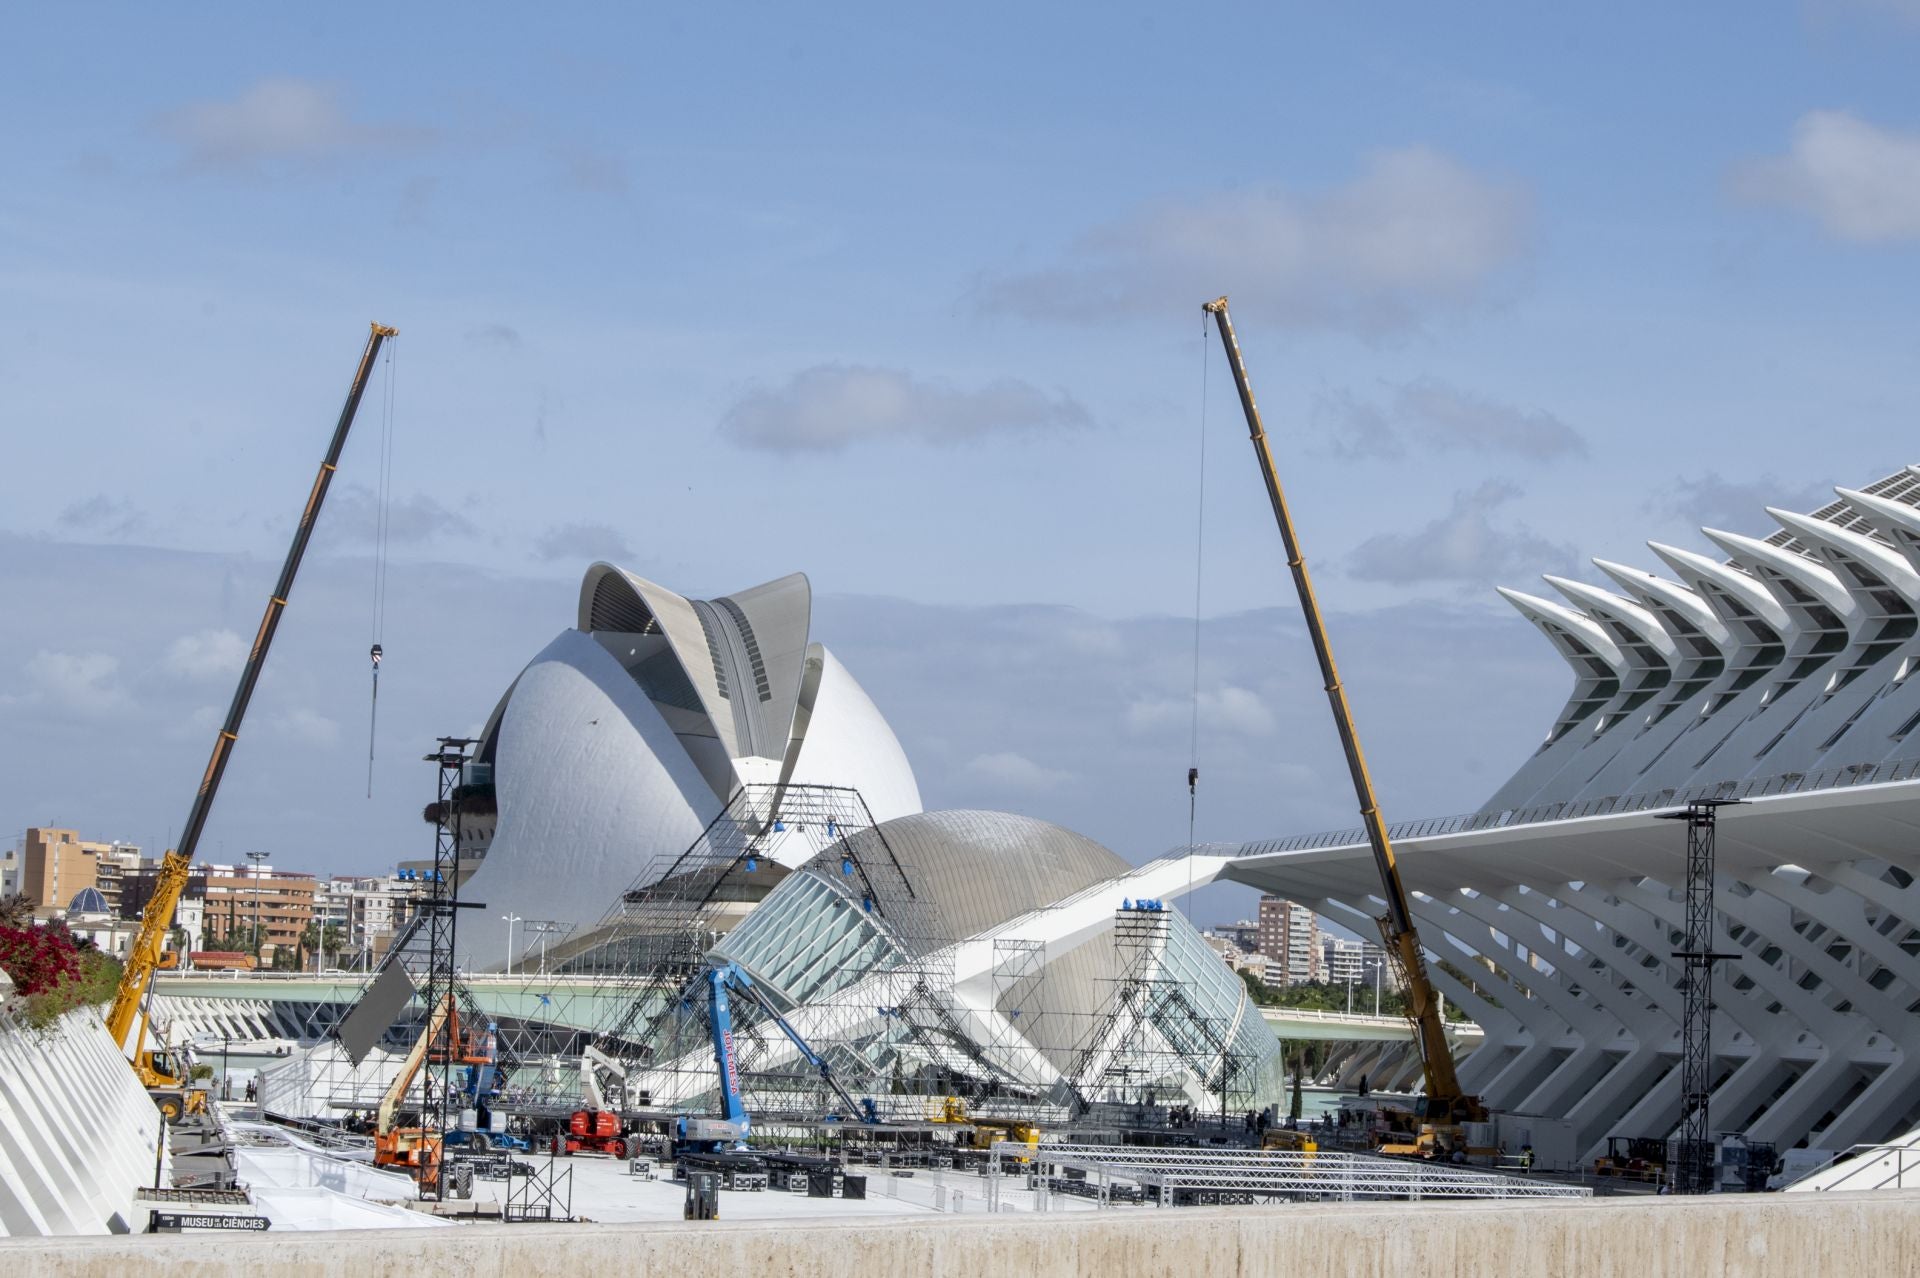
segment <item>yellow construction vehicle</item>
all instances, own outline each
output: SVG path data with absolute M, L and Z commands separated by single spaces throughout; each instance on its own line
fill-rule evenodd
M 1025 1144 L 1031 1149 L 1038 1146 L 1042 1130 L 1034 1125 L 1009 1119 L 970 1116 L 962 1099 L 955 1096 L 942 1097 L 929 1116 L 930 1122 L 970 1126 L 964 1147 L 989 1151 L 994 1143 L 1009 1141 Z
M 1607 1153 L 1597 1158 L 1594 1164 L 1594 1175 L 1598 1178 L 1620 1178 L 1656 1184 L 1664 1180 L 1668 1159 L 1668 1143 L 1661 1138 L 1609 1136 Z
M 1378 922 L 1387 954 L 1400 976 L 1425 1075 L 1425 1101 L 1413 1151 L 1424 1157 L 1449 1157 L 1457 1150 L 1472 1154 L 1494 1154 L 1490 1139 L 1477 1130 L 1491 1117 L 1480 1099 L 1466 1093 L 1460 1084 L 1445 1033 L 1439 994 L 1431 982 L 1385 822 L 1380 812 L 1344 688 L 1339 677 L 1307 566 L 1297 537 L 1223 296 L 1205 304 L 1202 309 L 1213 317 L 1229 364 L 1321 673 L 1386 901 L 1386 913 Z
M 1319 1143 L 1307 1133 L 1284 1127 L 1270 1127 L 1261 1136 L 1260 1147 L 1265 1150 L 1310 1153 L 1318 1153 Z
M 206 1109 L 208 1094 L 204 1088 L 192 1088 L 189 1082 L 190 1066 L 163 1050 L 148 1050 L 145 1043 L 149 1023 L 145 1004 L 155 970 L 159 967 L 166 937 L 188 876 L 189 858 L 171 850 L 164 855 L 153 892 L 143 911 L 141 927 L 129 950 L 116 994 L 108 1013 L 106 1026 L 116 1044 L 128 1053 L 137 1076 L 169 1123 Z

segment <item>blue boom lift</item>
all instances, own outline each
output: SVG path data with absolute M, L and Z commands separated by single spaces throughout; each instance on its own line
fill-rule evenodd
M 737 997 L 757 1008 L 779 1028 L 840 1101 L 844 1112 L 827 1117 L 871 1123 L 878 1120 L 872 1100 L 856 1101 L 835 1078 L 827 1061 L 794 1029 L 744 970 L 730 961 L 712 965 L 701 979 L 706 985 L 710 1029 L 719 1081 L 720 1115 L 716 1118 L 681 1116 L 675 1124 L 679 1147 L 706 1153 L 745 1148 L 752 1122 L 742 1099 L 737 1058 L 734 1050 L 732 998 Z

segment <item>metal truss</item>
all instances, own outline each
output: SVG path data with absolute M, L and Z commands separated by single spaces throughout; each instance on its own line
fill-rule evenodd
M 1147 1189 L 1161 1206 L 1177 1205 L 1195 1191 L 1273 1198 L 1329 1200 L 1530 1198 L 1561 1199 L 1591 1197 L 1590 1188 L 1550 1181 L 1348 1152 L 1220 1151 L 1138 1146 L 1043 1144 L 1036 1149 L 1021 1142 L 995 1142 L 990 1150 L 987 1190 L 991 1210 L 997 1210 L 1003 1172 L 1011 1161 L 1035 1174 L 1051 1177 L 1070 1169 L 1086 1173 L 1100 1202 L 1109 1203 L 1116 1181 Z

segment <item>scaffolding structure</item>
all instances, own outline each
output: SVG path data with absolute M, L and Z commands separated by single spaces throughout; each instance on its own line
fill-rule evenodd
M 1163 901 L 1128 901 L 1116 912 L 1113 936 L 1119 972 L 1104 1010 L 1078 1044 L 1068 1079 L 1077 1107 L 1085 1114 L 1104 1106 L 1121 1106 L 1144 1114 L 1171 1101 L 1209 1099 L 1222 1115 L 1251 1101 L 1255 1083 L 1248 1061 L 1234 1047 L 1230 1027 L 1200 1010 L 1184 982 L 1168 970 L 1167 956 L 1172 916 Z
M 649 868 L 592 929 L 569 944 L 565 971 L 592 971 L 618 991 L 615 1010 L 593 1029 L 591 1045 L 626 1071 L 628 1105 L 697 1109 L 712 1102 L 716 1088 L 704 979 L 717 946 L 772 887 L 794 874 L 808 876 L 823 928 L 840 928 L 849 938 L 792 1005 L 779 1007 L 826 1061 L 843 1089 L 871 1101 L 879 1115 L 920 1117 L 927 1092 L 963 1093 L 990 1072 L 953 1006 L 952 938 L 937 935 L 936 914 L 855 789 L 801 784 L 743 786 L 689 849 Z M 746 1102 L 757 1115 L 820 1117 L 838 1106 L 819 1073 L 764 1014 L 736 1001 L 732 1044 Z
M 1703 799 L 1689 802 L 1684 810 L 1661 817 L 1684 821 L 1687 833 L 1685 905 L 1685 948 L 1672 954 L 1683 961 L 1683 1000 L 1681 1070 L 1681 1120 L 1671 1163 L 1674 1193 L 1708 1193 L 1714 1189 L 1716 1150 L 1710 1119 L 1710 1099 L 1716 1076 L 1711 1040 L 1713 1004 L 1712 986 L 1715 962 L 1739 958 L 1737 954 L 1713 951 L 1715 850 L 1718 808 L 1739 800 Z
M 857 790 L 823 785 L 744 785 L 687 848 L 649 864 L 594 923 L 564 933 L 543 926 L 506 972 L 453 980 L 446 965 L 455 940 L 460 800 L 485 793 L 485 764 L 448 762 L 435 809 L 440 888 L 383 964 L 403 966 L 419 991 L 380 1042 L 386 1056 L 353 1068 L 333 1043 L 306 1050 L 284 1067 L 285 1091 L 313 1096 L 303 1116 L 318 1118 L 374 1107 L 396 1056 L 420 1036 L 437 990 L 455 990 L 463 1026 L 486 1027 L 505 1078 L 494 1108 L 526 1119 L 551 1120 L 601 1105 L 636 1123 L 715 1111 L 719 1100 L 706 975 L 716 962 L 734 963 L 830 1068 L 835 1088 L 753 1000 L 733 1000 L 733 1052 L 744 1101 L 757 1124 L 816 1123 L 840 1112 L 849 1093 L 883 1123 L 949 1122 L 957 1099 L 966 1115 L 1046 1123 L 1163 1121 L 1173 1105 L 1201 1113 L 1244 1109 L 1259 1081 L 1260 1057 L 1240 1038 L 1238 1014 L 1207 1015 L 1207 995 L 1186 985 L 1198 960 L 1171 935 L 1174 916 L 1159 902 L 1130 902 L 1114 916 L 1112 950 L 1071 956 L 1078 971 L 1091 964 L 1111 995 L 1070 1007 L 1049 991 L 1049 967 L 1064 957 L 1045 942 L 1004 932 L 991 938 L 991 963 L 971 967 L 965 991 L 956 988 L 956 956 L 976 937 L 949 936 L 910 856 L 880 829 Z M 433 1116 L 452 1117 L 457 1045 L 436 1050 Z M 316 1004 L 296 1035 L 309 1041 L 329 1035 L 343 1004 Z M 484 985 L 491 1021 L 470 994 Z M 779 887 L 778 909 L 760 906 Z

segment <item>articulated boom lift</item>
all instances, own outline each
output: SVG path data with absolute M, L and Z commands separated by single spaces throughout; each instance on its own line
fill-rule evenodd
M 382 1098 L 376 1115 L 374 1165 L 400 1168 L 412 1176 L 425 1192 L 438 1188 L 444 1145 L 442 1133 L 424 1126 L 398 1127 L 397 1118 L 407 1093 L 427 1059 L 430 1046 L 439 1041 L 450 1020 L 456 1017 L 454 993 L 450 992 L 433 1008 L 424 1032 L 416 1040 Z
M 707 987 L 709 1024 L 718 1074 L 721 1112 L 718 1118 L 681 1117 L 676 1126 L 680 1141 L 707 1145 L 710 1149 L 744 1148 L 751 1129 L 751 1120 L 742 1098 L 737 1057 L 734 1049 L 731 995 L 741 997 L 769 1018 L 785 1035 L 843 1105 L 845 1119 L 868 1122 L 876 1121 L 873 1103 L 856 1101 L 833 1076 L 829 1063 L 793 1028 L 753 982 L 746 972 L 731 961 L 712 965 L 702 979 Z
M 1400 975 L 1423 1064 L 1427 1100 L 1422 1118 L 1433 1130 L 1422 1134 L 1421 1153 L 1445 1152 L 1438 1147 L 1465 1148 L 1458 1129 L 1462 1123 L 1487 1121 L 1488 1113 L 1480 1099 L 1463 1092 L 1445 1033 L 1439 995 L 1432 985 L 1384 819 L 1380 812 L 1343 685 L 1338 674 L 1313 586 L 1285 499 L 1223 295 L 1202 308 L 1213 316 L 1233 377 L 1285 550 L 1345 756 L 1388 909 L 1378 922 L 1386 950 Z

